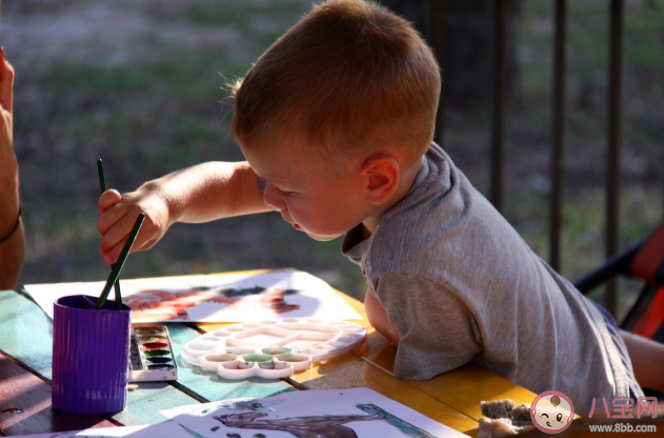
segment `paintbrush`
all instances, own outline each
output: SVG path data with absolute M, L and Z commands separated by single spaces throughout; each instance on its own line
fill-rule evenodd
M 98 159 L 97 163 L 100 188 L 102 195 L 106 190 L 106 186 L 103 168 L 102 159 Z M 122 310 L 122 299 L 120 286 L 119 279 L 114 283 L 116 306 L 117 310 Z M 114 265 L 110 268 L 113 269 Z
M 124 245 L 117 262 L 112 267 L 112 269 L 102 292 L 95 305 L 95 309 L 101 309 L 105 302 L 111 289 L 118 279 L 121 270 L 141 227 L 143 221 L 145 217 L 145 213 L 141 213 L 137 218 L 131 232 Z

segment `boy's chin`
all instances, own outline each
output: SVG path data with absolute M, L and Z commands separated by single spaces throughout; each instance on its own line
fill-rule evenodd
M 308 236 L 314 240 L 324 242 L 333 240 L 343 235 L 344 234 L 330 235 L 319 235 L 306 231 L 304 231 Z

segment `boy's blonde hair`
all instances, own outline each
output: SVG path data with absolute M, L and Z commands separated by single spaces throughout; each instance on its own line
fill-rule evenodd
M 244 79 L 237 82 L 232 93 L 235 100 L 235 114 L 232 124 L 232 133 L 235 139 L 249 145 L 297 140 L 323 147 L 317 152 L 348 152 L 396 144 L 402 147 L 404 156 L 414 159 L 422 155 L 432 140 L 440 90 L 440 76 L 439 69 L 431 50 L 408 22 L 376 4 L 357 0 L 333 0 L 317 6 L 279 39 L 262 55 Z

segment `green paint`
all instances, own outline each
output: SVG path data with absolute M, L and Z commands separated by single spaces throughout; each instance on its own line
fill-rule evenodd
M 145 351 L 144 354 L 147 357 L 155 357 L 169 355 L 169 350 L 164 349 L 161 349 L 157 350 Z
M 242 380 L 229 380 L 219 377 L 216 373 L 203 371 L 200 367 L 185 363 L 181 357 L 182 349 L 186 343 L 201 336 L 198 332 L 182 324 L 174 323 L 167 323 L 171 340 L 171 346 L 178 365 L 178 383 L 207 401 L 217 401 L 238 398 L 262 398 L 288 391 L 295 390 L 295 388 L 282 380 L 268 380 L 257 378 Z

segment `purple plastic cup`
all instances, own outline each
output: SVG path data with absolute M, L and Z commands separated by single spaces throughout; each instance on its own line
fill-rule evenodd
M 97 298 L 83 295 L 62 297 L 54 303 L 53 334 L 53 360 L 52 407 L 61 411 L 79 414 L 100 414 L 120 412 L 125 409 L 127 400 L 128 358 L 130 343 L 130 321 L 131 309 L 123 303 L 123 310 L 117 311 L 115 301 L 107 300 L 102 309 L 94 309 Z

